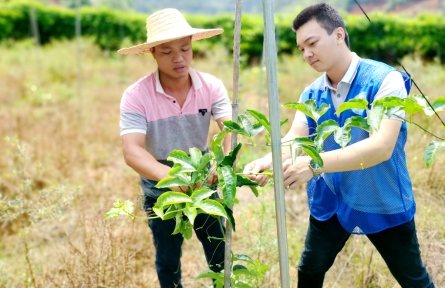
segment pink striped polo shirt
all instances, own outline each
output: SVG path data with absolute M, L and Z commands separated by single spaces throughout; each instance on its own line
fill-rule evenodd
M 232 114 L 231 104 L 225 88 L 221 80 L 209 74 L 190 69 L 189 73 L 192 80 L 192 85 L 182 109 L 173 97 L 166 94 L 159 81 L 159 75 L 157 71 L 140 79 L 126 89 L 121 100 L 120 109 L 121 120 L 120 125 L 120 136 L 130 133 L 141 133 L 146 135 L 146 142 L 145 149 L 158 160 L 165 160 L 172 150 L 176 149 L 188 152 L 190 148 L 195 147 L 204 152 L 207 148 L 207 139 L 209 130 L 211 114 L 215 120 Z

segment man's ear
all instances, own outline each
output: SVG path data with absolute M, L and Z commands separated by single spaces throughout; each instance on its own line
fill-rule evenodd
M 335 31 L 336 39 L 338 44 L 340 44 L 345 41 L 345 31 L 342 27 L 338 27 Z

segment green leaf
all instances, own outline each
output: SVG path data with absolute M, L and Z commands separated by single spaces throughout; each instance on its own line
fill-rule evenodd
M 175 218 L 178 213 L 183 213 L 179 210 L 183 207 L 179 208 L 175 205 L 170 205 L 168 209 L 165 212 L 161 218 L 163 220 L 168 220 L 174 218 Z
M 229 133 L 231 133 L 229 131 L 224 129 L 224 130 L 215 135 L 214 136 L 212 141 L 210 145 L 213 153 L 214 153 L 215 157 L 215 161 L 216 160 L 218 164 L 222 162 L 225 156 L 224 153 L 222 142 L 225 136 Z
M 252 258 L 247 255 L 243 254 L 236 254 L 232 256 L 232 262 L 239 261 L 245 261 L 249 263 L 254 264 L 254 262 Z
M 265 115 L 257 111 L 253 110 L 247 110 L 247 112 L 255 118 L 268 132 L 270 135 L 270 125 L 269 121 Z
M 176 217 L 175 222 L 175 228 L 171 235 L 174 235 L 180 233 L 183 229 L 183 223 L 184 221 L 182 217 L 182 213 L 178 213 L 175 217 Z
M 243 275 L 252 276 L 252 274 L 250 270 L 246 267 L 242 265 L 238 264 L 237 264 L 233 266 L 233 271 L 234 275 Z
M 157 200 L 157 207 L 161 208 L 161 209 L 167 205 L 182 203 L 192 202 L 192 201 L 189 196 L 183 193 L 179 192 L 165 192 L 159 196 Z
M 193 186 L 197 183 L 202 180 L 201 175 L 200 173 L 196 171 L 197 172 L 192 172 L 191 174 L 191 178 L 190 185 L 188 186 Z
M 248 186 L 257 198 L 259 195 L 259 194 L 258 190 L 256 186 Z
M 218 280 L 224 280 L 224 274 L 221 272 L 215 272 L 211 270 L 207 270 L 207 271 L 202 272 L 196 277 L 199 279 L 206 278 L 210 278 Z
M 193 207 L 199 208 L 208 214 L 217 216 L 221 216 L 225 218 L 229 218 L 224 208 L 220 203 L 216 201 L 211 199 L 207 199 L 207 200 L 200 201 L 193 203 Z
M 322 151 L 323 149 L 323 144 L 325 139 L 337 129 L 339 128 L 339 127 L 338 123 L 334 120 L 327 120 L 317 126 L 316 131 L 317 131 L 317 135 L 315 138 L 316 148 L 317 146 L 317 151 Z
M 356 127 L 364 130 L 368 132 L 369 133 L 371 132 L 371 128 L 365 119 L 359 116 L 352 116 L 346 120 L 343 127 Z
M 188 223 L 190 222 L 185 222 L 185 226 L 184 224 L 183 229 L 181 233 L 182 233 L 185 239 L 190 240 L 192 238 L 193 232 L 193 228 L 192 224 Z
M 202 171 L 206 168 L 208 163 L 210 162 L 212 158 L 212 154 L 208 153 L 207 153 L 203 155 L 199 163 L 198 167 L 198 171 Z
M 188 206 L 191 204 L 187 204 L 183 212 L 184 214 L 189 220 L 191 224 L 192 226 L 197 215 L 197 209 L 194 207 Z
M 182 171 L 183 173 L 182 166 L 179 164 L 174 164 L 172 168 L 169 170 L 168 175 L 172 176 L 176 176 L 176 175 L 181 173 Z
M 314 141 L 307 137 L 298 137 L 294 139 L 291 145 L 301 145 L 316 146 L 314 142 Z
M 227 166 L 223 166 L 217 168 L 218 177 L 223 196 L 227 206 L 231 207 L 233 204 L 233 198 L 235 198 L 236 194 L 236 181 L 237 177 L 232 168 L 233 167 Z
M 434 101 L 432 105 L 435 111 L 438 112 L 439 112 L 445 109 L 445 97 L 443 98 L 438 98 Z
M 403 107 L 404 105 L 404 98 L 402 98 L 395 96 L 388 96 L 374 101 L 372 104 L 372 106 L 377 105 L 382 105 L 386 108 L 399 107 Z
M 235 280 L 235 282 L 234 287 L 239 288 L 256 288 L 252 286 L 239 280 Z
M 350 132 L 351 128 L 349 127 L 338 127 L 334 132 L 334 138 L 335 142 L 341 146 L 343 148 L 347 146 L 351 139 L 351 135 Z
M 412 115 L 419 112 L 425 113 L 425 115 L 430 116 L 434 113 L 430 107 L 428 105 L 425 100 L 426 99 L 420 98 L 417 94 L 417 96 L 413 95 L 409 95 L 408 98 L 404 98 L 404 105 L 402 109 L 406 111 L 409 115 Z
M 194 147 L 189 149 L 190 155 L 190 163 L 197 171 L 199 166 L 200 165 L 200 161 L 202 157 L 202 153 L 198 148 Z
M 310 139 L 306 137 L 298 137 L 297 139 L 296 137 L 290 145 L 292 160 L 294 163 L 296 160 L 297 155 L 298 157 L 298 151 L 301 147 L 316 146 L 314 142 Z
M 312 119 L 317 123 L 318 123 L 318 119 L 322 116 L 330 109 L 329 105 L 325 103 L 321 104 L 319 108 L 317 109 L 315 100 L 309 99 L 302 103 L 296 102 L 292 102 L 284 104 L 284 107 L 291 108 L 301 112 Z
M 383 105 L 378 103 L 376 103 L 372 106 L 372 110 L 368 110 L 367 117 L 367 123 L 372 127 L 377 130 L 379 130 L 381 121 L 382 121 L 385 111 L 385 109 Z
M 433 140 L 435 141 L 430 142 L 426 149 L 424 153 L 424 160 L 428 168 L 433 164 L 440 149 L 444 149 L 445 147 L 445 142 L 443 141 Z
M 411 115 L 417 112 L 423 112 L 426 116 L 430 117 L 430 116 L 434 115 L 434 111 L 431 108 L 424 96 L 419 94 L 413 94 L 415 95 L 410 95 L 405 99 L 405 103 L 410 102 L 411 99 L 413 101 L 418 104 L 412 106 L 413 109 L 411 114 L 408 110 L 405 111 Z M 408 104 L 405 104 L 405 108 L 406 106 Z
M 159 218 L 164 219 L 164 214 L 163 209 L 160 209 L 156 207 L 153 207 L 152 209 L 153 211 Z
M 280 127 L 281 127 L 288 122 L 289 119 L 283 119 L 285 120 L 281 120 L 280 123 Z
M 119 215 L 123 215 L 128 216 L 134 219 L 135 217 L 136 216 L 132 215 L 134 212 L 134 203 L 127 199 L 124 203 L 121 199 L 117 199 L 115 203 L 113 205 L 114 207 L 109 210 L 106 214 L 104 219 L 107 219 L 119 216 Z
M 227 121 L 223 121 L 224 126 L 226 127 L 232 132 L 243 135 L 243 136 L 250 137 L 249 133 L 248 133 L 237 123 L 233 121 L 229 120 Z
M 202 188 L 195 190 L 191 196 L 192 202 L 195 202 L 209 198 L 212 194 L 213 195 L 216 191 L 209 189 L 211 188 L 206 187 L 202 187 Z
M 192 186 L 192 183 L 182 174 L 178 174 L 173 177 L 168 177 L 161 180 L 154 186 L 157 188 L 167 188 L 173 186 Z
M 335 113 L 336 115 L 340 115 L 343 112 L 350 109 L 358 109 L 367 110 L 369 104 L 367 100 L 363 99 L 353 99 L 343 103 L 340 105 Z
M 372 105 L 383 105 L 384 108 L 385 106 L 384 114 L 385 114 L 387 118 L 391 118 L 396 112 L 402 109 L 403 109 L 405 101 L 404 99 L 399 97 L 393 96 L 389 96 L 375 101 Z
M 106 212 L 105 216 L 105 220 L 106 219 L 117 217 L 120 215 L 121 215 L 121 209 L 117 208 L 111 208 L 110 210 Z
M 304 153 L 312 158 L 316 163 L 316 164 L 322 168 L 324 165 L 323 161 L 321 157 L 317 151 L 312 147 L 305 145 L 301 145 L 300 148 Z
M 168 160 L 181 165 L 183 171 L 192 172 L 196 171 L 197 170 L 197 166 L 192 164 L 194 164 L 191 159 L 184 151 L 180 150 L 173 150 L 167 159 Z
M 243 175 L 235 175 L 237 176 L 236 181 L 236 187 L 249 186 L 258 186 L 259 184 L 259 182 L 253 181 L 247 177 Z
M 223 205 L 225 211 L 227 216 L 227 220 L 228 220 L 234 232 L 236 232 L 236 227 L 235 220 L 233 216 L 233 210 L 225 205 Z
M 236 161 L 238 153 L 240 150 L 243 144 L 239 143 L 238 144 L 229 154 L 230 155 L 225 156 L 224 159 L 219 165 L 224 166 L 228 166 L 232 167 Z
M 242 125 L 245 131 L 249 136 L 247 137 L 252 137 L 257 135 L 264 130 L 264 126 L 260 123 L 252 124 L 249 117 L 247 116 L 248 115 L 242 114 L 238 116 L 238 120 Z

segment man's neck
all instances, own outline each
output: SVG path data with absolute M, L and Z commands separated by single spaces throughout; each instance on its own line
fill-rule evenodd
M 190 75 L 185 76 L 187 77 L 175 78 L 170 77 L 162 73 L 159 73 L 159 80 L 164 91 L 169 95 L 175 98 L 178 102 L 181 107 L 184 104 L 192 84 L 192 81 Z
M 342 80 L 344 76 L 347 72 L 349 68 L 353 58 L 353 54 L 352 52 L 348 50 L 348 52 L 343 54 L 342 57 L 339 58 L 337 62 L 338 64 L 333 67 L 328 71 L 326 73 L 328 77 L 331 82 L 331 85 L 335 88 L 337 88 L 338 83 Z

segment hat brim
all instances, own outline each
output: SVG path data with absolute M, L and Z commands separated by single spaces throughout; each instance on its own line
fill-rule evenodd
M 174 36 L 170 36 L 164 39 L 158 40 L 159 41 L 148 42 L 140 44 L 126 48 L 122 48 L 117 51 L 117 53 L 125 55 L 136 55 L 145 53 L 150 52 L 150 48 L 154 47 L 158 45 L 189 36 L 192 36 L 192 41 L 200 40 L 212 37 L 223 33 L 224 30 L 220 28 L 212 29 L 199 29 L 193 28 L 188 31 L 184 31 L 181 35 Z

